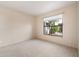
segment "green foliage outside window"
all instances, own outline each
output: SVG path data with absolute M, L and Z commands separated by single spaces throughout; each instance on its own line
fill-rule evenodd
M 49 17 L 44 19 L 44 34 L 51 35 L 62 35 L 63 31 L 62 29 L 63 29 L 62 17 L 63 15 L 62 14 L 60 15 Z

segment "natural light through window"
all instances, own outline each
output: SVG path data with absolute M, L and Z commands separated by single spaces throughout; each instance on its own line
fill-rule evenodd
M 63 34 L 63 14 L 59 14 L 59 15 L 48 17 L 44 18 L 44 32 L 42 32 L 46 35 L 53 35 L 62 36 Z

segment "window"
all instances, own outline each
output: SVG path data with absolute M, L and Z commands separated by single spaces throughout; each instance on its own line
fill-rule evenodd
M 45 18 L 44 19 L 44 27 L 43 25 L 44 29 L 44 32 L 42 32 L 46 35 L 53 35 L 62 36 L 63 34 L 63 14 L 60 14 L 58 15 Z

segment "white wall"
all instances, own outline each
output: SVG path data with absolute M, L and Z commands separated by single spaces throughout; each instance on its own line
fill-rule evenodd
M 72 47 L 77 48 L 78 44 L 77 46 L 77 5 L 76 4 L 63 8 L 59 9 L 51 12 L 37 17 L 35 24 L 36 22 L 35 26 L 36 24 L 36 31 L 35 29 L 36 33 L 35 34 L 37 35 L 35 35 L 37 39 L 38 38 L 45 40 L 46 40 L 57 43 L 68 46 Z M 52 16 L 60 13 L 64 13 L 63 26 L 63 37 L 52 36 L 44 35 L 43 32 L 43 18 L 45 17 Z
M 11 44 L 25 40 L 28 40 L 32 38 L 32 37 L 33 31 L 32 33 L 33 27 L 33 23 L 34 17 L 30 15 L 25 14 L 21 12 L 10 9 L 3 7 L 0 6 L 0 47 L 3 46 L 10 44 Z
M 77 46 L 77 36 L 76 32 L 77 34 L 77 28 L 76 30 L 77 26 L 77 22 L 76 19 L 77 21 L 76 17 L 77 18 L 76 14 L 77 16 L 76 12 L 77 8 L 76 3 L 75 5 L 69 6 L 68 7 L 59 9 L 43 15 L 36 17 L 36 18 L 30 15 L 25 14 L 18 11 L 17 11 L 10 9 L 2 7 L 0 7 L 0 46 L 4 46 L 10 44 L 11 44 L 25 40 L 31 39 L 32 37 L 35 38 L 39 38 L 47 40 L 53 42 L 61 44 L 68 46 L 77 48 L 78 44 Z M 44 35 L 43 34 L 43 18 L 46 17 L 54 15 L 61 13 L 64 12 L 64 17 L 63 21 L 64 25 L 63 31 L 64 29 L 63 36 L 63 37 L 50 36 Z M 34 25 L 35 27 L 32 26 Z

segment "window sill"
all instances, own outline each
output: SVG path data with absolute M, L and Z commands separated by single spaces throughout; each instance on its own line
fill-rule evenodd
M 51 34 L 53 35 L 45 34 L 46 35 L 52 36 L 63 37 L 63 35 Z

